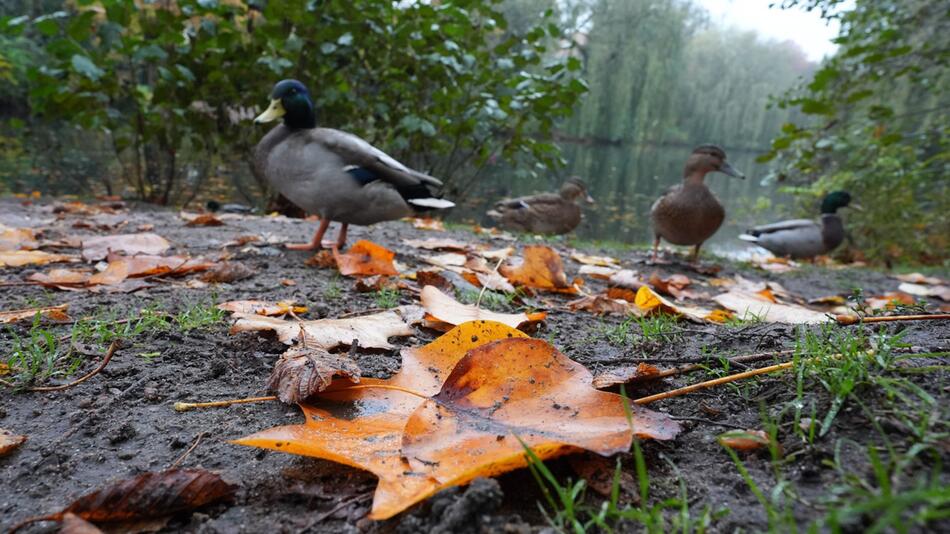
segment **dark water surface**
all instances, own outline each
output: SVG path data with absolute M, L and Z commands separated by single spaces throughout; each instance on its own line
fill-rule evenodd
M 649 146 L 610 146 L 566 145 L 563 152 L 569 164 L 558 176 L 524 177 L 503 168 L 495 168 L 488 171 L 469 196 L 452 215 L 451 219 L 475 221 L 489 227 L 493 224 L 484 214 L 497 199 L 557 190 L 567 176 L 576 175 L 587 181 L 597 205 L 584 207 L 584 220 L 574 234 L 583 239 L 613 241 L 635 244 L 652 243 L 653 236 L 648 213 L 652 204 L 667 188 L 681 182 L 684 164 L 691 147 Z M 756 250 L 735 237 L 751 225 L 769 222 L 781 218 L 790 202 L 789 196 L 777 194 L 775 180 L 767 180 L 768 166 L 754 162 L 758 152 L 727 149 L 729 163 L 746 175 L 744 181 L 717 172 L 707 176 L 706 183 L 722 201 L 727 213 L 725 222 L 717 233 L 706 245 L 709 250 L 731 256 L 741 256 L 745 251 Z

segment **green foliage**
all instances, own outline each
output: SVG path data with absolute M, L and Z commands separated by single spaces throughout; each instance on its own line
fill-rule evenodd
M 394 308 L 399 305 L 400 291 L 395 288 L 384 288 L 375 292 L 373 296 L 376 307 L 386 309 Z
M 873 261 L 909 261 L 935 263 L 946 261 L 950 231 L 950 197 L 945 177 L 950 166 L 950 68 L 950 35 L 944 29 L 950 17 L 943 3 L 932 0 L 897 2 L 886 0 L 858 0 L 851 7 L 838 0 L 786 0 L 783 4 L 787 9 L 795 6 L 821 10 L 825 18 L 840 20 L 839 53 L 824 63 L 808 83 L 784 96 L 778 103 L 780 108 L 795 107 L 809 118 L 785 125 L 764 160 L 777 159 L 787 179 L 802 186 L 787 189 L 803 198 L 803 203 L 812 214 L 820 196 L 834 189 L 847 189 L 866 210 L 862 213 L 849 213 L 847 217 L 855 247 Z
M 341 0 L 269 2 L 264 7 L 232 1 L 179 0 L 173 7 L 130 0 L 104 0 L 94 8 L 87 3 L 38 18 L 0 17 L 0 34 L 26 35 L 42 44 L 46 59 L 29 71 L 30 103 L 35 113 L 97 134 L 114 149 L 123 183 L 104 182 L 107 190 L 129 187 L 140 197 L 163 204 L 201 185 L 215 163 L 247 160 L 251 147 L 264 132 L 246 122 L 265 101 L 272 84 L 281 78 L 298 77 L 312 89 L 321 122 L 362 135 L 407 162 L 456 184 L 477 174 L 486 163 L 499 157 L 541 170 L 561 165 L 557 148 L 547 140 L 556 121 L 568 115 L 587 86 L 575 76 L 581 65 L 575 60 L 545 57 L 546 44 L 558 31 L 548 14 L 526 33 L 507 32 L 505 19 L 491 0 L 450 0 L 436 4 Z

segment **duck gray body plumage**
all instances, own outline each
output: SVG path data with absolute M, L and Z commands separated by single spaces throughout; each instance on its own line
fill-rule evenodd
M 559 193 L 544 193 L 499 201 L 486 214 L 504 228 L 517 231 L 544 234 L 565 234 L 575 229 L 582 220 L 582 212 L 577 200 L 585 199 L 589 204 L 594 202 L 587 192 L 586 184 L 578 178 L 572 178 L 563 185 Z
M 306 211 L 320 216 L 321 224 L 311 243 L 287 246 L 296 249 L 311 249 L 319 247 L 330 220 L 342 223 L 337 243 L 341 248 L 345 242 L 347 224 L 367 225 L 397 219 L 423 211 L 453 207 L 453 202 L 441 199 L 442 182 L 431 176 L 411 169 L 359 137 L 340 130 L 316 127 L 312 100 L 303 84 L 295 80 L 284 80 L 275 85 L 271 95 L 271 106 L 254 121 L 265 122 L 283 117 L 283 123 L 273 128 L 263 137 L 254 150 L 253 165 L 255 174 L 265 180 L 286 198 Z
M 848 206 L 851 199 L 848 193 L 841 191 L 827 195 L 822 204 L 822 213 L 819 221 L 807 219 L 796 219 L 758 226 L 748 230 L 746 234 L 740 235 L 740 239 L 751 242 L 768 250 L 777 256 L 805 259 L 828 253 L 838 247 L 844 240 L 846 233 L 842 218 L 835 212 L 840 208 Z
M 744 176 L 726 163 L 726 155 L 722 149 L 714 145 L 702 145 L 693 150 L 685 165 L 683 183 L 670 188 L 654 202 L 651 208 L 651 218 L 655 234 L 653 258 L 656 259 L 661 238 L 675 245 L 694 245 L 693 261 L 697 259 L 701 245 L 717 232 L 725 217 L 725 210 L 719 200 L 707 186 L 704 181 L 706 175 L 711 172 L 721 172 L 739 178 Z

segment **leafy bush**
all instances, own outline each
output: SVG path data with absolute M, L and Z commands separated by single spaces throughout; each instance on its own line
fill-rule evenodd
M 171 203 L 180 192 L 197 188 L 220 166 L 244 160 L 263 131 L 244 122 L 258 112 L 275 80 L 292 77 L 305 81 L 314 94 L 321 123 L 359 134 L 411 164 L 442 177 L 459 193 L 487 162 L 501 158 L 544 169 L 562 164 L 556 146 L 548 141 L 554 122 L 570 113 L 586 86 L 574 76 L 581 66 L 575 58 L 550 59 L 546 47 L 559 32 L 549 12 L 539 26 L 523 34 L 509 32 L 495 0 L 447 0 L 439 3 L 320 0 L 257 3 L 232 0 L 180 0 L 176 2 L 147 2 L 143 0 L 79 0 L 73 7 L 41 17 L 6 17 L 0 20 L 0 31 L 10 36 L 25 33 L 41 43 L 47 59 L 28 73 L 32 112 L 98 134 L 113 150 L 120 167 L 118 184 L 105 180 L 105 189 L 121 191 L 128 186 L 141 198 L 160 203 Z

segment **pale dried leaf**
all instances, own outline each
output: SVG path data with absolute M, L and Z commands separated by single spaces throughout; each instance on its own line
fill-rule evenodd
M 388 341 L 389 337 L 413 335 L 413 331 L 396 311 L 389 310 L 384 312 L 363 316 L 341 319 L 325 319 L 305 321 L 285 320 L 257 315 L 236 313 L 237 322 L 230 329 L 231 334 L 247 331 L 274 331 L 281 342 L 289 345 L 300 339 L 303 331 L 308 345 L 330 350 L 343 345 L 350 345 L 355 338 L 361 347 L 385 349 L 394 348 Z
M 795 324 L 807 324 L 827 322 L 831 320 L 825 313 L 809 309 L 802 306 L 791 304 L 774 303 L 759 294 L 739 289 L 733 289 L 728 292 L 714 297 L 713 300 L 722 306 L 736 313 L 738 317 L 743 318 L 754 317 L 766 322 L 773 322 Z
M 6 456 L 21 445 L 27 440 L 27 436 L 14 434 L 7 430 L 0 428 L 0 457 Z
M 443 293 L 433 286 L 426 286 L 421 291 L 420 300 L 427 313 L 439 321 L 452 325 L 458 325 L 470 321 L 485 320 L 498 322 L 514 328 L 525 323 L 535 322 L 544 318 L 543 314 L 532 317 L 525 313 L 511 314 L 499 313 L 460 303 L 451 297 Z
M 157 255 L 161 254 L 169 249 L 170 244 L 165 238 L 153 233 L 139 233 L 135 234 L 123 234 L 83 238 L 82 243 L 82 257 L 87 261 L 96 261 L 106 258 L 110 252 L 120 252 L 130 255 L 140 254 Z

